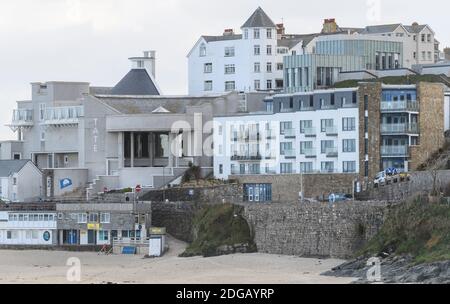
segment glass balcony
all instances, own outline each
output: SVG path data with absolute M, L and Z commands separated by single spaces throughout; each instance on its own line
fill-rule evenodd
M 329 126 L 331 127 L 326 127 L 325 132 L 326 130 L 326 135 L 331 136 L 337 136 L 338 134 L 338 128 L 335 126 Z
M 302 134 L 303 134 L 307 137 L 315 137 L 317 133 L 316 134 L 316 129 L 314 128 L 306 128 L 304 129 Z
M 79 118 L 84 117 L 84 106 L 71 106 L 69 107 L 51 107 L 45 109 L 44 122 L 43 124 L 52 125 L 77 124 L 79 122 Z
M 411 123 L 393 124 L 389 124 L 383 123 L 385 124 L 381 124 L 381 133 L 384 134 L 418 134 L 419 132 L 419 128 L 417 123 Z
M 287 137 L 294 138 L 296 137 L 295 130 L 296 129 L 285 129 L 284 132 L 284 136 Z
M 309 149 L 305 149 L 300 153 L 303 155 L 307 158 L 313 158 L 317 157 L 317 150 L 313 148 Z
M 18 110 L 13 110 L 13 114 L 12 119 L 11 126 L 33 126 L 33 111 L 28 109 L 16 109 Z
M 381 104 L 381 111 L 384 112 L 403 112 L 401 111 L 410 112 L 418 112 L 419 110 L 419 104 L 418 102 L 414 100 L 415 101 L 382 101 Z
M 285 150 L 281 152 L 283 152 L 282 155 L 283 155 L 287 158 L 295 158 L 296 156 L 296 150 L 292 149 L 290 150 Z
M 325 149 L 325 153 L 327 157 L 338 157 L 338 149 L 335 147 L 329 147 Z
M 258 161 L 262 160 L 262 156 L 258 153 L 254 153 L 256 154 L 250 154 L 234 155 L 231 157 L 231 161 Z
M 395 146 L 381 146 L 381 156 L 386 157 L 392 156 L 397 157 L 408 157 L 409 155 L 409 153 L 408 146 L 403 146 L 397 145 Z

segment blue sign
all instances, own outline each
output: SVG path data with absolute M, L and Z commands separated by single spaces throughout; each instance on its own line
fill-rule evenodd
M 44 241 L 48 242 L 49 241 L 51 237 L 50 232 L 46 231 L 45 231 L 43 235 L 43 237 Z
M 60 189 L 64 189 L 72 185 L 72 180 L 68 178 L 66 178 L 61 180 L 60 181 Z

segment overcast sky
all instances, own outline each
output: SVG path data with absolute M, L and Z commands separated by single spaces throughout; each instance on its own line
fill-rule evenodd
M 416 0 L 345 0 L 341 1 L 325 0 L 306 1 L 294 0 L 228 0 L 224 1 L 208 0 L 0 0 L 0 134 L 0 140 L 16 138 L 5 124 L 10 121 L 16 100 L 30 99 L 30 82 L 55 80 L 68 81 L 86 81 L 98 86 L 114 86 L 129 70 L 128 57 L 141 55 L 143 50 L 157 50 L 157 80 L 164 94 L 187 94 L 187 54 L 201 34 L 218 35 L 226 28 L 233 28 L 238 31 L 240 27 L 259 5 L 277 24 L 283 20 L 288 33 L 307 33 L 320 31 L 324 18 L 336 18 L 339 25 L 349 27 L 362 27 L 369 24 L 398 23 L 410 24 L 415 21 L 429 24 L 436 32 L 442 48 L 450 45 L 450 29 L 448 16 L 450 5 L 447 1 L 437 0 L 420 1 Z

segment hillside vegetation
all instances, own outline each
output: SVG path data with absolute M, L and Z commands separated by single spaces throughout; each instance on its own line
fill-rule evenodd
M 381 254 L 412 255 L 416 264 L 450 260 L 450 205 L 443 198 L 440 204 L 430 204 L 427 196 L 421 196 L 393 208 L 390 212 L 387 219 L 379 233 L 367 244 L 360 254 Z

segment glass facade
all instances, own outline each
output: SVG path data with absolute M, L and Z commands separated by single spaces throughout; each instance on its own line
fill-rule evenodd
M 272 201 L 272 185 L 270 184 L 244 184 L 244 201 L 249 202 L 267 202 Z

